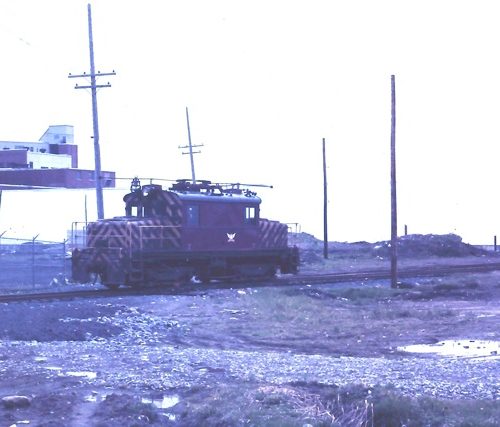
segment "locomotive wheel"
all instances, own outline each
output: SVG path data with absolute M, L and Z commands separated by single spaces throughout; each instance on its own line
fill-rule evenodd
M 208 266 L 198 267 L 194 275 L 194 278 L 195 282 L 199 282 L 203 284 L 206 284 L 210 282 L 211 278 L 211 277 Z
M 211 278 L 207 275 L 196 275 L 198 276 L 194 276 L 195 282 L 202 283 L 202 284 L 206 284 L 210 283 Z
M 102 284 L 102 282 L 100 274 L 95 272 L 90 272 L 89 275 L 89 282 L 93 284 L 93 285 L 98 284 Z
M 235 271 L 236 269 L 239 277 L 245 279 L 268 279 L 274 277 L 276 273 L 276 267 L 271 264 L 250 264 L 246 265 L 242 265 L 235 267 Z
M 153 286 L 157 285 L 164 286 L 176 286 L 184 284 L 190 281 L 194 274 L 192 269 L 185 267 L 163 266 L 164 267 L 149 270 L 147 272 L 145 280 L 148 285 Z

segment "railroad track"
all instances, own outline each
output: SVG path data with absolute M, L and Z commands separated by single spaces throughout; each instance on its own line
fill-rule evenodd
M 133 289 L 129 288 L 120 288 L 115 290 L 105 289 L 76 290 L 53 292 L 7 294 L 0 295 L 0 303 L 27 301 L 36 300 L 41 301 L 86 298 L 118 297 L 146 295 L 177 295 L 216 289 L 262 287 L 291 285 L 320 284 L 390 279 L 390 271 L 384 270 L 369 270 L 365 271 L 316 274 L 302 274 L 294 276 L 283 276 L 249 285 L 249 280 L 239 282 L 223 283 L 214 282 L 209 284 L 189 284 L 180 286 Z M 398 273 L 398 278 L 441 276 L 463 273 L 486 272 L 500 270 L 500 263 L 486 263 L 482 264 L 450 265 L 399 268 Z
M 500 263 L 484 263 L 480 264 L 448 265 L 438 265 L 423 267 L 407 267 L 398 269 L 398 279 L 413 277 L 439 276 L 462 273 L 486 272 L 500 270 Z M 373 270 L 349 272 L 303 275 L 299 275 L 285 278 L 289 284 L 314 283 L 343 282 L 352 281 L 375 280 L 389 279 L 392 276 L 389 270 L 376 269 L 378 270 Z

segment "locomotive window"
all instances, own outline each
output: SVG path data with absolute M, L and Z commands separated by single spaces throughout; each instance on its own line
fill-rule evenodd
M 138 217 L 142 217 L 143 215 L 143 210 L 142 206 L 131 206 L 131 216 Z
M 245 207 L 245 223 L 251 224 L 255 224 L 256 222 L 257 215 L 257 211 L 255 207 L 247 207 L 249 206 Z
M 187 216 L 186 221 L 187 219 L 187 225 L 194 226 L 198 226 L 199 224 L 199 206 L 195 205 L 190 205 L 192 206 L 187 206 Z

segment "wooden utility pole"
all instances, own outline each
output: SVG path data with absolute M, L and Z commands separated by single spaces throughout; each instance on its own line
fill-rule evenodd
M 327 178 L 326 155 L 326 148 L 325 137 L 322 141 L 323 159 L 323 168 L 324 186 L 323 184 L 324 190 L 324 252 L 324 258 L 327 259 L 328 257 L 328 223 L 327 218 L 328 208 L 327 185 Z
M 76 84 L 75 89 L 91 89 L 92 101 L 93 131 L 94 146 L 95 168 L 96 199 L 97 203 L 97 215 L 98 219 L 103 219 L 104 215 L 103 196 L 101 176 L 101 162 L 99 140 L 98 111 L 97 113 L 97 89 L 100 88 L 111 87 L 110 83 L 98 85 L 96 81 L 96 77 L 105 76 L 116 75 L 115 71 L 108 73 L 95 72 L 93 37 L 92 28 L 91 5 L 88 3 L 88 21 L 89 41 L 90 63 L 90 75 L 85 73 L 81 75 L 75 75 L 69 74 L 68 78 L 75 78 L 90 77 L 90 85 L 82 86 Z
M 398 285 L 397 274 L 397 203 L 396 180 L 396 156 L 395 143 L 396 121 L 396 104 L 395 81 L 395 76 L 391 74 L 391 287 L 395 289 Z
M 185 148 L 189 150 L 188 152 L 184 152 L 181 154 L 189 154 L 190 156 L 191 169 L 192 179 L 192 183 L 195 184 L 196 180 L 195 174 L 194 159 L 194 154 L 197 154 L 202 152 L 200 151 L 193 151 L 193 147 L 202 147 L 203 145 L 204 144 L 198 145 L 192 145 L 190 127 L 188 108 L 187 106 L 186 109 L 186 118 L 187 122 L 188 140 L 188 145 L 186 146 L 179 146 L 180 149 L 185 149 Z

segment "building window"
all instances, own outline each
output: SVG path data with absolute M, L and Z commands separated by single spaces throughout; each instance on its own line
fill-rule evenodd
M 187 211 L 186 224 L 189 226 L 199 226 L 199 206 L 197 205 L 191 205 L 187 206 Z

